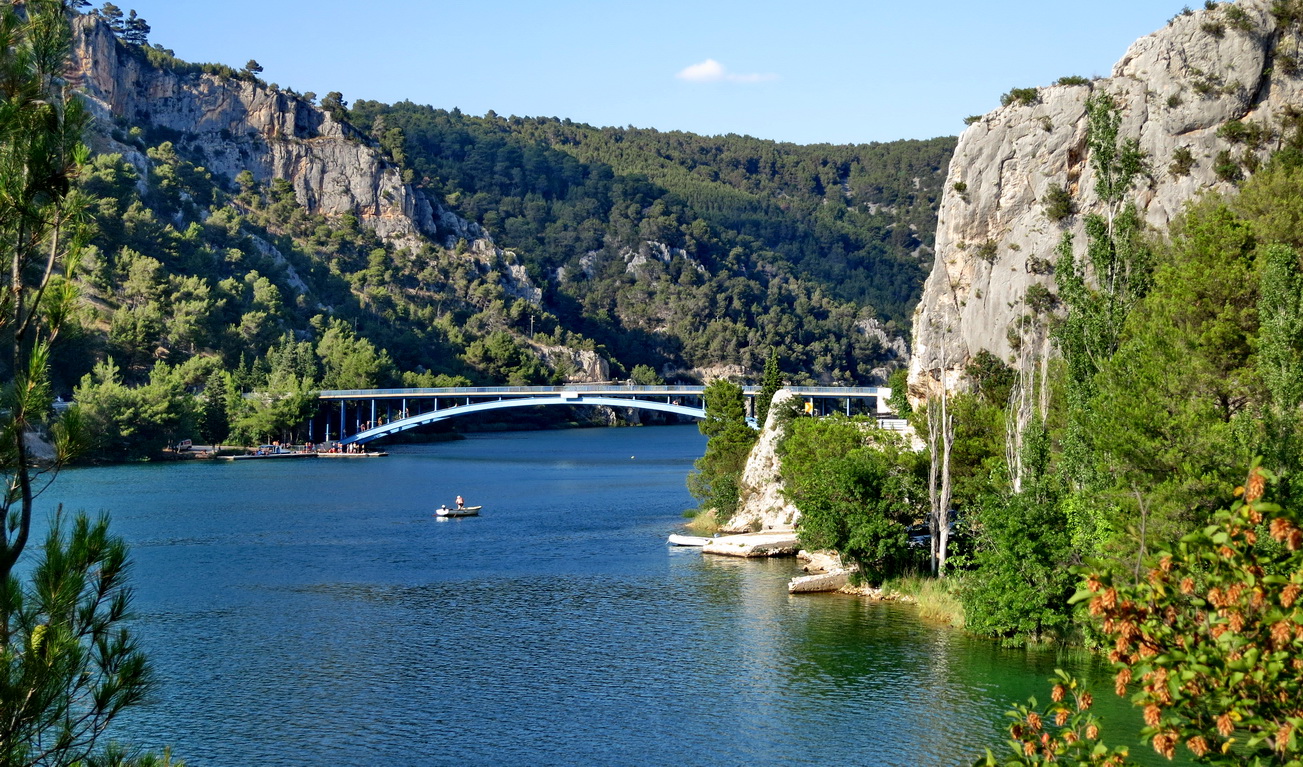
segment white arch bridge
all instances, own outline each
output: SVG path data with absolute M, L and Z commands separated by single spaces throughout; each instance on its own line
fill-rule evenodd
M 323 412 L 308 423 L 308 439 L 318 441 L 364 444 L 402 431 L 461 416 L 509 408 L 543 406 L 603 406 L 661 411 L 699 419 L 706 417 L 702 385 L 644 386 L 612 383 L 550 386 L 468 387 L 320 391 Z M 835 412 L 873 415 L 884 421 L 894 417 L 886 402 L 892 390 L 885 387 L 786 387 L 805 399 L 807 412 L 820 416 Z M 754 414 L 754 401 L 761 387 L 744 387 L 748 414 Z

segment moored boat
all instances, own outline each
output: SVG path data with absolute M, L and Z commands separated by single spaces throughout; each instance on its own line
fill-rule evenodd
M 711 538 L 698 536 L 691 536 L 675 534 L 668 535 L 668 542 L 670 545 L 679 546 L 700 547 L 704 546 L 712 540 Z

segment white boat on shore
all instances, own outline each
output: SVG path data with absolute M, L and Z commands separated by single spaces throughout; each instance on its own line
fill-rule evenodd
M 668 545 L 678 546 L 701 547 L 706 545 L 713 539 L 708 537 L 680 535 L 671 533 L 668 537 Z
M 445 505 L 435 510 L 435 515 L 442 518 L 452 518 L 478 516 L 482 506 L 473 506 L 458 508 L 450 508 Z

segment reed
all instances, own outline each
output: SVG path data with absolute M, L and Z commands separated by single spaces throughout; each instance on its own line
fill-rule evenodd
M 954 581 L 916 575 L 907 575 L 885 581 L 882 586 L 883 595 L 898 595 L 917 605 L 920 617 L 929 621 L 946 624 L 959 629 L 964 628 L 965 622 L 963 606 L 955 594 L 951 593 L 950 586 Z

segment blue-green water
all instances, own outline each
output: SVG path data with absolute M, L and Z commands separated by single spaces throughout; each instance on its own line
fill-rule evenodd
M 912 608 L 835 595 L 788 596 L 784 585 L 796 563 L 715 558 L 664 546 L 690 502 L 683 480 L 705 444 L 693 426 L 482 435 L 458 442 L 393 448 L 390 458 L 137 465 L 65 471 L 41 502 L 112 513 L 114 530 L 132 544 L 138 632 L 161 681 L 147 704 L 131 711 L 116 734 L 134 744 L 156 749 L 166 745 L 193 766 L 293 765 L 778 764 L 950 765 L 970 763 L 986 746 L 1002 743 L 1003 714 L 1011 701 L 1044 694 L 1055 665 L 1068 665 L 1095 679 L 1101 704 L 1120 710 L 1104 672 L 1049 654 L 1006 650 L 918 620 Z M 485 510 L 477 519 L 437 520 L 431 510 L 459 494 Z

